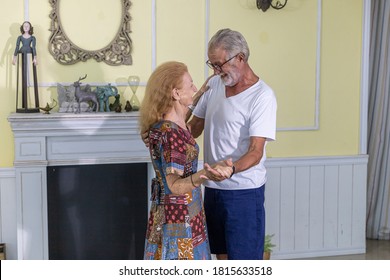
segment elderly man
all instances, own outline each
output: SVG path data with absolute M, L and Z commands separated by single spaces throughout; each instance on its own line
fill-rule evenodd
M 204 156 L 205 166 L 224 160 L 232 158 L 233 166 L 226 167 L 232 169 L 232 176 L 228 179 L 216 183 L 217 177 L 205 182 L 205 194 L 204 203 L 211 250 L 211 254 L 216 254 L 218 259 L 262 259 L 264 246 L 265 226 L 264 192 L 266 180 L 266 171 L 264 164 L 266 157 L 265 149 L 267 141 L 275 140 L 277 102 L 272 89 L 255 74 L 248 63 L 249 49 L 246 40 L 239 32 L 228 29 L 221 29 L 211 39 L 208 46 L 208 58 L 207 65 L 214 70 L 214 76 L 210 78 L 207 84 L 208 90 L 202 95 L 193 111 L 193 116 L 188 124 L 194 137 L 198 137 L 204 130 Z

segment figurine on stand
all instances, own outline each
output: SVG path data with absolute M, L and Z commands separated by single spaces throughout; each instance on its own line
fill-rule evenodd
M 22 35 L 18 36 L 17 40 L 13 59 L 12 63 L 17 65 L 17 73 L 16 112 L 25 113 L 39 112 L 39 103 L 38 94 L 37 75 L 36 68 L 37 62 L 36 43 L 36 39 L 33 35 L 33 27 L 30 22 L 26 21 L 20 26 L 20 30 Z M 28 65 L 27 60 L 28 54 L 31 54 L 32 58 L 33 77 L 34 83 L 34 87 L 35 107 L 29 108 L 28 104 L 27 87 L 27 71 Z M 22 62 L 21 66 L 22 70 L 22 108 L 18 108 L 19 80 L 19 58 L 20 54 L 22 58 Z

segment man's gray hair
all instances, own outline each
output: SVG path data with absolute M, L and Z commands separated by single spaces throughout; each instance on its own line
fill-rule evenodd
M 222 29 L 217 32 L 210 40 L 208 46 L 208 50 L 211 51 L 216 49 L 221 48 L 227 51 L 231 56 L 235 55 L 242 52 L 245 56 L 245 61 L 249 61 L 248 60 L 250 53 L 248 45 L 245 39 L 241 33 L 227 28 L 226 29 Z

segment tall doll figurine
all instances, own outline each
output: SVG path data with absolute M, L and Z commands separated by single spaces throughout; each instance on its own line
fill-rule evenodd
M 16 112 L 25 113 L 39 112 L 38 88 L 37 83 L 37 76 L 36 67 L 37 63 L 36 42 L 36 38 L 32 36 L 33 32 L 33 27 L 30 22 L 26 21 L 20 26 L 21 35 L 17 38 L 16 46 L 12 63 L 17 65 L 17 72 L 16 105 Z M 34 87 L 35 107 L 29 108 L 28 104 L 27 87 L 27 71 L 28 65 L 27 61 L 28 57 L 28 54 L 31 54 L 32 60 Z M 18 108 L 19 80 L 19 61 L 20 54 L 22 58 L 22 108 Z

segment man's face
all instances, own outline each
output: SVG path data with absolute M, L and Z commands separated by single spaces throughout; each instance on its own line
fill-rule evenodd
M 209 52 L 208 54 L 209 58 L 208 65 L 213 68 L 215 74 L 218 74 L 221 78 L 225 86 L 234 86 L 238 82 L 240 75 L 239 68 L 237 68 L 237 60 L 239 53 L 231 56 L 227 51 L 219 48 Z

